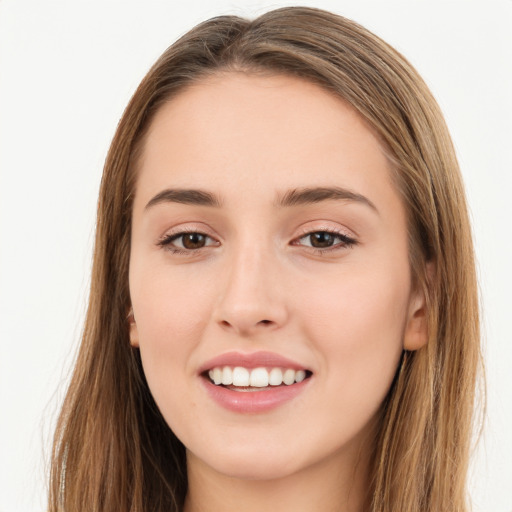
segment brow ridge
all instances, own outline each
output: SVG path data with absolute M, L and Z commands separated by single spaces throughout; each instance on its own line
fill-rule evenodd
M 153 197 L 146 205 L 145 209 L 148 209 L 158 204 L 170 202 L 173 203 L 179 203 L 183 204 L 216 207 L 220 207 L 221 203 L 218 197 L 214 194 L 203 190 L 193 189 L 165 189 Z
M 333 187 L 309 187 L 292 189 L 288 191 L 278 199 L 277 204 L 280 207 L 289 207 L 302 205 L 313 204 L 328 200 L 345 200 L 360 203 L 368 206 L 373 210 L 378 213 L 378 211 L 374 203 L 365 196 L 345 188 L 335 186 Z
M 345 200 L 363 204 L 369 207 L 373 210 L 378 213 L 377 209 L 373 202 L 363 195 L 341 187 L 334 186 L 332 187 L 312 187 L 296 188 L 289 190 L 278 198 L 276 202 L 276 206 L 281 208 L 312 204 L 330 200 Z M 158 204 L 170 202 L 173 203 L 214 207 L 220 207 L 222 203 L 218 196 L 208 191 L 197 189 L 165 189 L 154 196 L 147 204 L 145 209 L 148 209 Z

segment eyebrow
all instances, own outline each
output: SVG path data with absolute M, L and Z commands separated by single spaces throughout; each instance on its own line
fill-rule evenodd
M 341 187 L 316 187 L 312 188 L 306 188 L 294 189 L 287 192 L 277 200 L 277 205 L 281 207 L 286 207 L 302 205 L 313 204 L 329 200 L 344 200 L 363 204 L 369 207 L 378 214 L 378 210 L 372 201 L 360 194 Z
M 178 203 L 190 205 L 195 205 L 215 207 L 221 207 L 221 200 L 215 195 L 206 191 L 194 189 L 165 189 L 153 197 L 147 204 L 145 208 L 146 210 L 153 206 L 162 203 Z
M 279 208 L 313 204 L 329 200 L 344 200 L 359 203 L 368 206 L 377 213 L 379 212 L 373 202 L 363 195 L 341 187 L 305 187 L 307 188 L 293 189 L 278 197 L 276 204 Z M 213 207 L 217 208 L 221 206 L 222 202 L 218 196 L 208 191 L 196 189 L 165 189 L 153 197 L 147 204 L 145 208 L 146 210 L 160 203 L 175 203 Z

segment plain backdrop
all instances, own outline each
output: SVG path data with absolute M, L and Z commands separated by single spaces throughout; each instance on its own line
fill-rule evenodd
M 360 22 L 399 49 L 424 76 L 445 113 L 458 153 L 466 185 L 473 220 L 481 286 L 488 393 L 487 417 L 483 437 L 474 455 L 470 480 L 475 511 L 512 512 L 512 340 L 510 333 L 512 242 L 512 0 L 406 1 L 254 1 L 192 0 L 177 2 L 91 0 L 81 1 L 0 0 L 0 512 L 44 512 L 48 444 L 78 343 L 87 300 L 97 193 L 104 159 L 118 120 L 127 102 L 150 65 L 171 42 L 199 22 L 214 15 L 231 13 L 253 17 L 275 7 L 297 4 L 326 8 Z

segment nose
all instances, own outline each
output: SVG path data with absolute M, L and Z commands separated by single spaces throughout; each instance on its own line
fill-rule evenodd
M 288 311 L 285 296 L 285 289 L 280 269 L 275 257 L 256 248 L 250 243 L 246 250 L 238 252 L 229 263 L 223 277 L 219 298 L 214 316 L 215 320 L 222 329 L 246 337 L 277 329 L 286 323 L 288 316 Z

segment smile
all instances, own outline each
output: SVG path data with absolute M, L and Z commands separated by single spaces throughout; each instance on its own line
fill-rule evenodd
M 203 364 L 199 369 L 199 376 L 208 395 L 215 403 L 228 411 L 245 414 L 265 413 L 285 405 L 304 392 L 310 385 L 313 376 L 313 372 L 300 363 L 271 352 L 260 352 L 250 353 L 231 352 L 220 355 Z
M 233 367 L 229 366 L 216 366 L 208 371 L 208 376 L 212 383 L 218 386 L 226 386 L 235 391 L 259 391 L 271 387 L 275 387 L 284 385 L 289 386 L 303 381 L 312 373 L 305 370 L 296 370 L 292 368 L 282 368 L 278 367 L 270 368 L 261 367 L 253 368 L 247 368 L 240 366 Z

